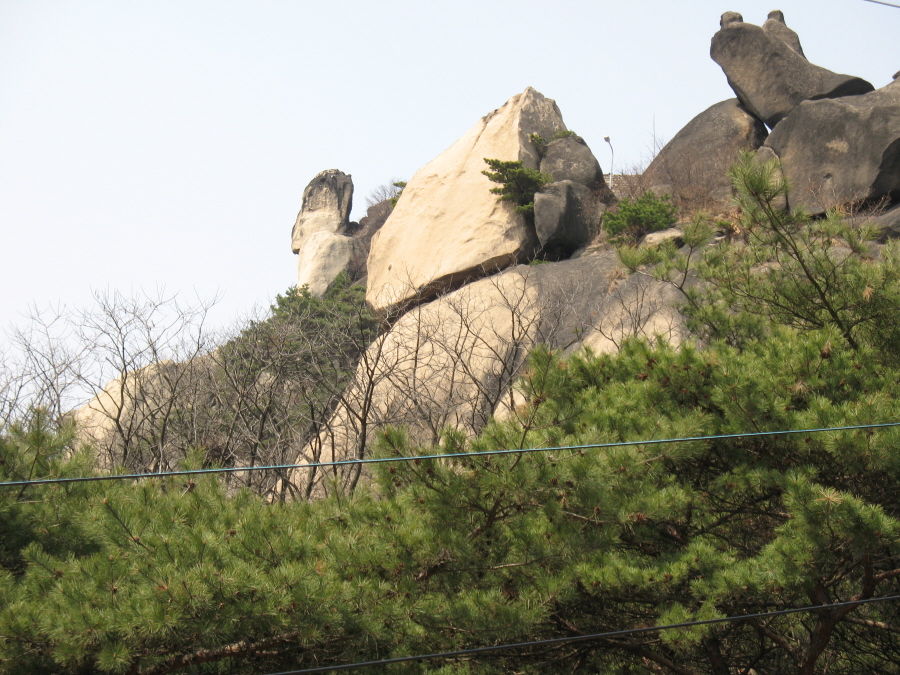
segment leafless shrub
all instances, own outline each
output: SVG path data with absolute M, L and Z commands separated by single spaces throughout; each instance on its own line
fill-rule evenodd
M 258 314 L 214 335 L 205 327 L 209 303 L 190 306 L 163 295 L 130 298 L 117 294 L 99 294 L 91 311 L 48 314 L 17 335 L 21 358 L 4 361 L 0 382 L 4 415 L 12 420 L 33 405 L 44 406 L 78 425 L 80 443 L 94 448 L 99 468 L 149 472 L 173 470 L 189 455 L 201 450 L 206 463 L 231 467 L 268 467 L 262 471 L 236 471 L 224 479 L 275 499 L 306 499 L 338 491 L 352 491 L 364 473 L 359 463 L 291 469 L 295 463 L 343 462 L 367 457 L 375 432 L 389 425 L 405 427 L 418 442 L 435 443 L 447 427 L 476 435 L 494 415 L 516 416 L 526 428 L 534 414 L 515 392 L 532 349 L 541 344 L 562 352 L 579 344 L 616 348 L 627 335 L 655 336 L 663 331 L 666 303 L 646 281 L 593 274 L 598 265 L 611 272 L 617 265 L 613 251 L 603 257 L 534 266 L 520 265 L 486 277 L 426 303 L 423 297 L 384 320 L 392 328 L 374 339 L 362 304 L 355 311 L 324 305 L 288 317 Z
M 383 202 L 392 200 L 397 198 L 402 191 L 405 182 L 398 178 L 392 178 L 389 182 L 375 186 L 366 198 L 366 207 L 372 207 L 378 205 Z

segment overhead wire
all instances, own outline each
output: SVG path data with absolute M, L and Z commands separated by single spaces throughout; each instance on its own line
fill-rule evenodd
M 763 437 L 886 428 L 900 426 L 900 422 L 889 422 L 847 426 L 789 430 L 784 430 L 658 439 L 649 439 L 564 446 L 507 449 L 439 454 L 352 459 L 328 462 L 319 462 L 292 464 L 234 467 L 221 467 L 146 473 L 101 475 L 74 477 L 62 477 L 0 482 L 0 489 L 5 488 L 57 484 L 159 478 L 177 476 L 195 476 L 211 474 L 252 472 L 268 470 L 290 470 L 339 467 L 398 462 L 408 462 L 460 458 L 470 459 L 479 457 L 575 450 L 604 449 L 633 446 Z
M 578 636 L 571 636 L 534 641 L 472 648 L 431 654 L 399 657 L 371 661 L 320 667 L 274 673 L 268 675 L 306 675 L 334 671 L 347 670 L 373 666 L 380 666 L 406 662 L 458 657 L 513 649 L 588 641 L 658 631 L 757 619 L 792 614 L 896 600 L 900 599 L 900 595 L 882 597 L 787 609 L 753 614 L 724 617 L 648 627 L 637 628 Z

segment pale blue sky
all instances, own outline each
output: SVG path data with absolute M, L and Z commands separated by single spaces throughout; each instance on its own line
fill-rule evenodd
M 0 327 L 15 321 L 30 303 L 85 305 L 92 289 L 165 289 L 205 297 L 224 294 L 214 318 L 223 323 L 285 290 L 296 278 L 296 257 L 290 253 L 290 233 L 306 183 L 319 171 L 336 167 L 354 176 L 354 219 L 361 217 L 369 190 L 393 177 L 406 178 L 452 143 L 480 117 L 529 85 L 557 100 L 567 125 L 585 137 L 607 172 L 611 155 L 602 137 L 612 137 L 617 168 L 641 162 L 655 133 L 666 140 L 706 106 L 733 96 L 719 67 L 709 59 L 709 43 L 723 11 L 741 11 L 748 22 L 762 24 L 775 2 L 730 2 L 465 0 L 438 2 L 125 0 L 1 0 L 0 17 Z M 883 86 L 900 67 L 900 10 L 858 0 L 789 0 L 779 4 L 812 62 Z

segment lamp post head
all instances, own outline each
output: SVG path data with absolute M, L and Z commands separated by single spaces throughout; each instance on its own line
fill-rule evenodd
M 604 139 L 604 141 L 611 144 L 610 138 L 609 136 L 605 136 Z

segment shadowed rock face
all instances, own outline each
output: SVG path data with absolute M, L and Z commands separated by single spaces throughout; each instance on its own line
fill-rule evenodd
M 659 153 L 644 173 L 645 184 L 659 194 L 668 193 L 681 203 L 693 203 L 705 197 L 712 205 L 727 203 L 731 195 L 731 184 L 727 172 L 741 150 L 757 150 L 769 135 L 765 125 L 748 112 L 737 99 L 729 99 L 712 106 L 692 119 Z
M 541 257 L 556 260 L 567 257 L 590 242 L 599 231 L 602 216 L 608 205 L 616 200 L 607 186 L 599 163 L 584 140 L 577 136 L 567 136 L 548 143 L 539 167 L 541 172 L 551 176 L 554 182 L 543 187 L 535 196 L 534 216 L 535 232 L 541 248 Z
M 522 162 L 525 167 L 538 169 L 540 157 L 529 137 L 533 132 L 547 139 L 566 127 L 554 101 L 529 87 L 525 92 L 513 97 L 502 107 L 479 120 L 470 131 L 440 155 L 422 168 L 410 179 L 393 211 L 381 229 L 373 238 L 368 259 L 367 301 L 377 313 L 386 314 L 396 308 L 429 299 L 438 293 L 528 258 L 538 246 L 534 230 L 512 203 L 499 201 L 490 191 L 495 185 L 481 172 L 486 169 L 485 158 Z
M 802 101 L 858 95 L 872 91 L 872 85 L 861 78 L 838 74 L 810 63 L 802 54 L 798 37 L 784 24 L 783 15 L 777 11 L 770 14 L 767 29 L 744 22 L 739 14 L 730 12 L 722 16 L 721 28 L 712 39 L 711 58 L 723 68 L 730 85 L 743 105 L 753 114 L 772 128 Z
M 602 216 L 608 205 L 601 200 L 604 193 L 597 189 L 593 190 L 571 179 L 545 185 L 535 196 L 534 217 L 536 234 L 542 249 L 542 257 L 557 260 L 569 257 L 572 253 L 588 244 L 599 233 Z
M 895 81 L 887 86 L 864 95 L 837 99 L 803 102 L 774 130 L 765 143 L 781 159 L 784 172 L 791 186 L 790 207 L 802 206 L 815 214 L 824 212 L 828 207 L 843 203 L 886 196 L 895 201 L 900 197 L 900 81 Z

